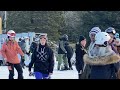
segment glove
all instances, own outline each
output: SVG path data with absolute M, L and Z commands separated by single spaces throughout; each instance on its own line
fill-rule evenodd
M 30 53 L 29 52 L 25 53 L 29 56 L 30 56 Z
M 29 72 L 29 76 L 34 76 L 34 73 L 33 72 Z
M 24 56 L 21 56 L 21 59 L 24 59 Z

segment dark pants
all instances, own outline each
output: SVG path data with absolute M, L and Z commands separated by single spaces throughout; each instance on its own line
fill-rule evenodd
M 82 74 L 78 74 L 78 79 L 82 79 L 82 76 L 81 78 Z
M 86 79 L 90 79 L 91 71 L 91 66 L 87 64 L 85 67 L 85 69 L 82 75 L 83 78 Z
M 23 69 L 25 65 L 25 60 L 21 57 L 21 63 Z
M 4 63 L 2 62 L 4 61 L 0 60 L 0 66 Z
M 9 70 L 9 79 L 14 79 L 14 66 L 17 71 L 18 73 L 18 79 L 23 79 L 23 71 L 21 65 L 22 64 L 13 64 L 9 63 L 8 67 L 10 67 Z
M 68 58 L 69 69 L 70 68 L 72 68 L 71 59 L 72 58 Z

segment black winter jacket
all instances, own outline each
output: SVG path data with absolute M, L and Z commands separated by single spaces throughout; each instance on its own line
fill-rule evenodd
M 84 64 L 83 58 L 84 54 L 86 54 L 87 53 L 83 47 L 79 44 L 76 44 L 76 52 L 75 50 L 76 56 L 76 68 L 79 74 L 80 70 L 83 70 Z
M 37 46 L 38 45 L 34 42 L 32 42 L 30 48 L 30 52 L 33 53 L 35 49 Z
M 32 56 L 31 61 L 29 65 L 29 71 L 31 71 L 31 67 L 33 66 L 34 63 L 34 72 L 40 72 L 46 74 L 53 73 L 54 63 L 54 57 L 53 50 L 46 45 L 45 46 L 39 45 L 39 48 L 36 48 L 33 53 Z
M 59 43 L 58 54 L 66 54 L 67 52 L 65 48 L 65 44 L 68 42 L 60 39 Z

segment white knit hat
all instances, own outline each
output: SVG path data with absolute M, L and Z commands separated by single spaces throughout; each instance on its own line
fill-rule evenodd
M 91 34 L 98 34 L 96 33 L 101 32 L 101 29 L 99 27 L 93 27 L 89 33 L 89 37 Z

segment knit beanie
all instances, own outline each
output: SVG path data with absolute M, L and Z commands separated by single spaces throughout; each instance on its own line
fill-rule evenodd
M 99 32 L 101 32 L 101 29 L 98 27 L 93 27 L 89 33 L 89 38 L 91 34 L 95 34 L 95 35 Z
M 80 35 L 79 40 L 79 44 L 82 40 L 86 39 L 84 36 Z

